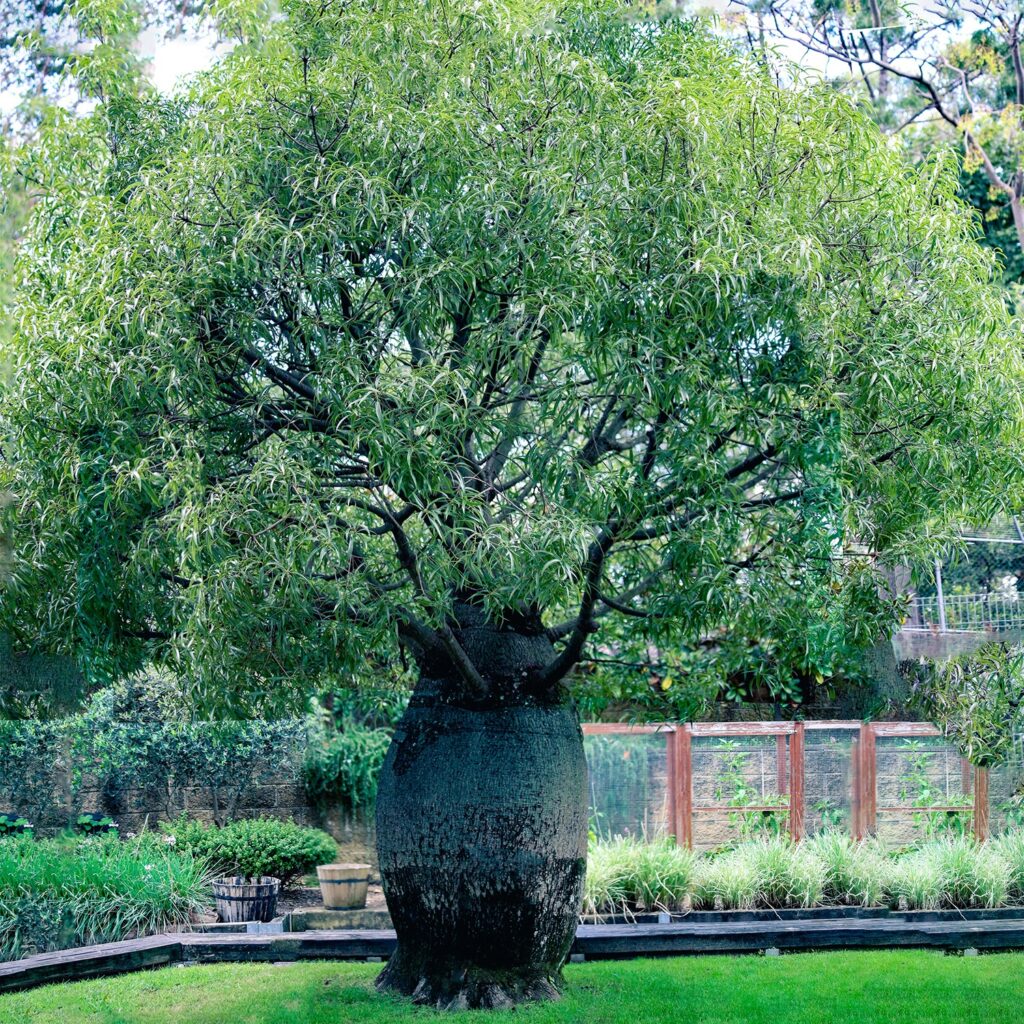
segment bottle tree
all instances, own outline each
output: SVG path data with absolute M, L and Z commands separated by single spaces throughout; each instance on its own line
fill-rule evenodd
M 198 700 L 240 713 L 301 697 L 395 649 L 417 666 L 419 681 L 385 763 L 377 807 L 380 869 L 400 944 L 379 983 L 436 1006 L 495 1006 L 552 995 L 575 927 L 586 856 L 585 762 L 568 687 L 580 659 L 636 641 L 696 649 L 709 636 L 773 627 L 792 646 L 806 614 L 841 610 L 851 634 L 874 614 L 876 551 L 908 557 L 913 538 L 941 533 L 966 507 L 985 516 L 1006 496 L 1020 449 L 1019 366 L 1000 298 L 947 160 L 914 169 L 841 97 L 785 90 L 692 22 L 631 12 L 609 1 L 288 3 L 281 18 L 174 99 L 111 89 L 89 117 L 49 127 L 23 170 L 38 197 L 23 254 L 11 373 L 3 396 L 4 464 L 16 551 L 2 609 L 17 642 L 75 652 L 91 677 L 119 675 L 147 663 L 169 667 Z

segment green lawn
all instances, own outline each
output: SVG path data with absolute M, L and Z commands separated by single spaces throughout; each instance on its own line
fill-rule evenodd
M 595 963 L 569 967 L 566 997 L 559 1003 L 516 1010 L 514 1020 L 528 1024 L 646 1024 L 651 1021 L 728 1024 L 826 1024 L 1001 1024 L 1019 1020 L 1024 954 L 960 958 L 915 951 L 791 955 L 779 958 L 717 957 Z M 437 1019 L 437 1015 L 376 994 L 371 985 L 379 965 L 343 963 L 305 963 L 293 965 L 217 965 L 169 969 L 44 988 L 0 997 L 0 1024 L 322 1024 L 375 1024 L 412 1019 Z M 484 1017 L 474 1013 L 441 1017 Z

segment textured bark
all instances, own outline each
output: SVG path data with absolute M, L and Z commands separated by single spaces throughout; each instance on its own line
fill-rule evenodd
M 457 677 L 437 671 L 444 665 L 426 664 L 406 715 L 400 722 L 382 771 L 377 804 L 377 837 L 382 882 L 398 937 L 398 949 L 378 980 L 378 987 L 411 996 L 415 1002 L 448 1009 L 503 1006 L 556 996 L 561 968 L 571 945 L 580 908 L 586 853 L 586 768 L 577 715 L 560 694 L 531 695 L 524 684 L 536 666 L 551 659 L 550 645 L 543 637 L 476 626 L 460 630 L 459 639 L 489 683 L 489 696 L 469 696 Z

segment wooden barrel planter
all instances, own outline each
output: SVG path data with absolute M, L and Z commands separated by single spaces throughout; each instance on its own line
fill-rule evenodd
M 346 863 L 317 866 L 317 872 L 324 905 L 327 910 L 358 909 L 365 907 L 371 868 L 369 864 Z
M 253 921 L 268 922 L 274 918 L 280 885 L 279 879 L 267 876 L 254 879 L 237 876 L 236 877 L 216 879 L 213 884 L 217 913 L 222 922 L 244 922 Z

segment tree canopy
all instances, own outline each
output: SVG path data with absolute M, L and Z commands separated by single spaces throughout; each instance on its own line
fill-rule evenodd
M 130 90 L 88 115 L 49 127 L 23 167 L 37 200 L 23 251 L 11 380 L 3 393 L 4 471 L 17 554 L 1 613 L 19 643 L 76 651 L 90 674 L 110 676 L 148 662 L 168 665 L 204 699 L 243 708 L 298 694 L 395 646 L 454 665 L 471 691 L 489 688 L 488 667 L 468 656 L 455 607 L 472 606 L 505 629 L 547 632 L 558 652 L 523 684 L 538 691 L 555 685 L 585 656 L 632 641 L 696 650 L 716 639 L 773 636 L 823 671 L 839 638 L 872 641 L 889 613 L 877 594 L 877 553 L 905 559 L 968 515 L 983 519 L 1009 497 L 1020 469 L 1021 357 L 968 208 L 958 199 L 956 162 L 939 154 L 915 170 L 867 117 L 829 90 L 788 90 L 697 24 L 596 0 L 456 3 L 452 0 L 285 3 L 283 17 L 172 100 Z

